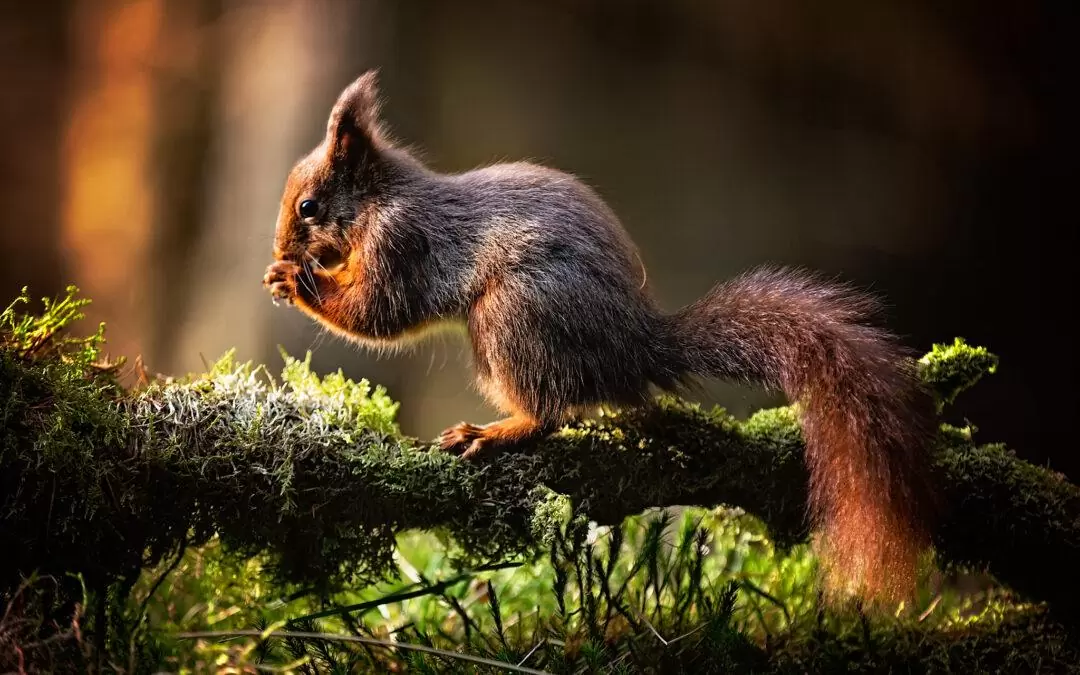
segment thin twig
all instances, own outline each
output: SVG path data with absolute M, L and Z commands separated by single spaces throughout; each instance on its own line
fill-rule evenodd
M 917 620 L 918 623 L 922 623 L 934 610 L 938 606 L 943 596 L 939 593 L 933 599 L 925 611 L 920 614 Z
M 378 599 L 330 609 L 300 617 L 294 620 L 317 619 L 349 613 L 366 611 L 384 605 L 394 603 L 427 595 L 438 595 L 447 589 L 470 578 L 479 572 L 492 571 L 522 566 L 520 562 L 512 561 L 487 565 L 468 571 L 444 581 L 421 587 L 414 591 L 392 594 Z
M 302 639 L 311 639 L 348 642 L 382 646 L 390 649 L 397 648 L 428 653 L 439 656 L 472 662 L 479 664 L 532 675 L 553 675 L 548 672 L 515 665 L 507 662 L 415 644 L 355 636 L 312 632 L 275 631 L 268 633 L 256 630 L 240 630 L 236 631 L 212 631 L 180 633 L 174 636 L 179 639 L 199 639 L 253 637 L 264 639 L 271 637 Z
M 639 618 L 650 630 L 662 643 L 666 647 L 669 643 L 653 626 L 641 612 L 636 612 Z
M 152 585 L 139 608 L 138 617 L 134 625 L 129 643 L 129 669 L 134 670 L 136 655 L 137 640 L 140 633 L 143 629 L 145 619 L 150 601 L 165 580 L 178 566 L 182 560 L 186 551 L 187 539 L 186 534 L 180 542 L 174 559 Z
M 548 643 L 548 640 L 544 639 L 546 640 L 542 640 L 532 647 L 526 655 L 518 662 L 517 666 L 520 667 L 543 645 Z
M 653 626 L 641 612 L 638 613 L 640 619 L 661 642 L 666 647 L 667 647 L 696 633 L 703 629 L 708 623 L 703 623 L 696 628 L 688 632 L 670 640 L 666 640 Z
M 753 583 L 745 579 L 739 579 L 737 582 L 739 585 L 764 598 L 775 605 L 780 608 L 783 613 L 788 624 L 790 625 L 792 621 L 791 616 L 785 604 L 777 598 L 762 589 Z

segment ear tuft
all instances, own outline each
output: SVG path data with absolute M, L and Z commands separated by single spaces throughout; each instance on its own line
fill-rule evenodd
M 381 103 L 378 90 L 378 69 L 372 69 L 365 72 L 341 92 L 330 114 L 327 129 L 327 145 L 335 157 L 345 158 L 359 150 L 361 146 L 374 146 L 383 136 L 379 114 Z

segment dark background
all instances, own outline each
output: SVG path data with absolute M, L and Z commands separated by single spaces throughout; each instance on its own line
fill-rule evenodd
M 656 295 L 668 309 L 691 301 L 719 280 L 759 263 L 797 263 L 854 281 L 888 299 L 890 325 L 921 351 L 957 335 L 987 346 L 1002 357 L 1000 372 L 962 398 L 953 417 L 975 421 L 981 440 L 1005 440 L 1022 455 L 1080 478 L 1080 462 L 1063 433 L 1073 425 L 1074 334 L 1065 328 L 1073 309 L 1074 151 L 1076 76 L 1068 43 L 1076 34 L 1068 3 L 901 0 L 790 2 L 571 0 L 440 2 L 433 0 L 314 1 L 170 0 L 42 0 L 5 6 L 0 24 L 2 225 L 0 293 L 11 298 L 27 283 L 35 296 L 54 294 L 73 281 L 95 300 L 90 318 L 109 322 L 113 354 L 142 355 L 151 369 L 169 374 L 195 370 L 235 345 L 241 358 L 274 364 L 279 343 L 295 354 L 314 348 L 317 369 L 337 369 L 384 384 L 402 404 L 403 430 L 427 436 L 460 419 L 483 422 L 494 415 L 470 389 L 464 345 L 449 339 L 381 359 L 332 339 L 294 311 L 272 307 L 259 282 L 266 263 L 283 180 L 291 163 L 321 138 L 326 114 L 338 91 L 367 66 L 381 67 L 387 117 L 397 135 L 418 146 L 439 170 L 456 171 L 503 159 L 531 158 L 576 173 L 601 190 L 640 245 Z M 716 385 L 704 395 L 741 415 L 769 400 L 751 391 Z

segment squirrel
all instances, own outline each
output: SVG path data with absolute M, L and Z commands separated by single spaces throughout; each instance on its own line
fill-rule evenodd
M 398 345 L 444 323 L 466 324 L 480 390 L 507 418 L 482 426 L 462 422 L 441 433 L 439 446 L 466 459 L 547 436 L 584 411 L 599 405 L 644 406 L 657 390 L 676 391 L 700 378 L 719 378 L 779 388 L 799 409 L 809 471 L 809 511 L 818 539 L 827 588 L 870 600 L 911 597 L 919 556 L 929 545 L 929 505 L 935 500 L 928 473 L 934 407 L 919 382 L 911 355 L 891 334 L 871 324 L 876 305 L 871 297 L 802 271 L 763 267 L 716 286 L 703 298 L 671 314 L 659 311 L 642 279 L 642 266 L 636 248 L 613 211 L 594 190 L 567 173 L 529 163 L 505 163 L 456 174 L 437 173 L 391 138 L 381 117 L 377 70 L 369 70 L 344 89 L 331 110 L 324 139 L 289 172 L 274 237 L 274 259 L 262 281 L 275 299 L 289 302 L 338 335 L 378 349 Z

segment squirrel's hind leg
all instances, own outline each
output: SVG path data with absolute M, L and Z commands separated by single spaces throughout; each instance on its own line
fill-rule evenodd
M 475 459 L 483 453 L 494 452 L 506 447 L 541 439 L 549 434 L 554 430 L 552 426 L 523 413 L 518 413 L 496 422 L 482 426 L 462 422 L 444 431 L 440 437 L 439 442 L 441 449 L 460 455 L 462 459 L 468 460 Z

